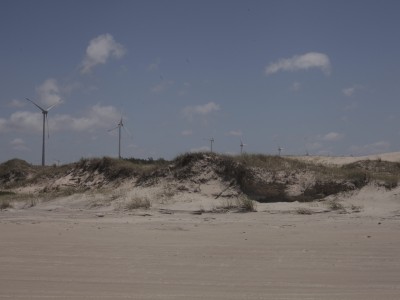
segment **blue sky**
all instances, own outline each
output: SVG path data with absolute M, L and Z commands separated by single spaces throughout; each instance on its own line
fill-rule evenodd
M 144 158 L 173 158 L 183 152 L 209 150 L 209 138 L 214 137 L 214 151 L 238 155 L 242 138 L 245 152 L 275 154 L 280 146 L 287 155 L 358 155 L 396 151 L 400 150 L 400 74 L 399 1 L 203 1 L 36 1 L 2 0 L 0 12 L 0 162 L 17 157 L 35 164 L 41 163 L 42 113 L 24 98 L 30 98 L 45 108 L 60 101 L 48 114 L 50 138 L 46 138 L 46 163 L 77 161 L 82 157 L 105 156 L 118 156 L 118 131 L 107 131 L 117 125 L 122 115 L 127 131 L 122 132 L 122 156 Z

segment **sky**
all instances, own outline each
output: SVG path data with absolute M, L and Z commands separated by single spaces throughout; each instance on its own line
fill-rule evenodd
M 277 1 L 197 0 L 142 1 L 60 0 L 0 0 L 0 163 L 15 158 L 23 159 L 33 164 L 41 164 L 43 117 L 41 110 L 26 99 L 30 99 L 44 109 L 57 104 L 49 110 L 45 141 L 46 145 L 46 164 L 67 163 L 90 157 L 118 156 L 118 129 L 113 130 L 122 118 L 124 126 L 121 132 L 121 153 L 123 157 L 172 159 L 185 152 L 208 151 L 213 137 L 213 151 L 234 155 L 240 153 L 240 143 L 244 144 L 243 151 L 249 153 L 277 154 L 280 147 L 283 155 L 362 155 L 400 151 L 400 17 L 400 1 L 340 0 L 281 0 Z

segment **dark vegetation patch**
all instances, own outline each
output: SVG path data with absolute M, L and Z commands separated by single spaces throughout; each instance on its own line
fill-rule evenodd
M 15 193 L 10 191 L 1 191 L 0 189 L 0 198 L 4 196 L 10 196 L 15 195 Z
M 0 165 L 0 184 L 5 185 L 11 183 L 18 183 L 26 180 L 29 176 L 31 174 L 35 172 L 34 167 L 27 163 L 26 161 L 18 159 L 13 159 L 1 164 Z

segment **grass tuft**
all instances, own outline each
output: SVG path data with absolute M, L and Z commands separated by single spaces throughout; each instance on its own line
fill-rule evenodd
M 328 205 L 329 209 L 333 210 L 334 211 L 340 211 L 345 212 L 346 210 L 344 206 L 336 200 L 330 200 L 329 202 L 328 200 Z
M 128 210 L 141 209 L 148 209 L 151 207 L 151 203 L 149 199 L 148 198 L 144 198 L 134 197 L 125 205 L 125 208 Z
M 6 199 L 1 199 L 0 202 L 0 210 L 8 209 L 9 208 L 13 208 L 13 207 L 10 201 Z
M 298 208 L 296 211 L 297 214 L 304 215 L 309 215 L 313 214 L 313 211 L 311 209 L 305 208 Z
M 245 195 L 240 195 L 238 198 L 234 199 L 231 198 L 223 200 L 222 205 L 218 206 L 216 210 L 218 211 L 222 210 L 225 211 L 229 211 L 233 210 L 239 212 L 256 212 L 257 210 L 256 211 L 257 202 L 253 200 L 252 200 Z

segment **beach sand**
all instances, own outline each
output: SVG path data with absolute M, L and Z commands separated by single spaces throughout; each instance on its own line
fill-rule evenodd
M 400 299 L 400 215 L 375 216 L 363 213 L 341 214 L 335 212 L 301 215 L 283 211 L 269 211 L 267 204 L 257 212 L 251 213 L 203 214 L 176 213 L 165 214 L 143 211 L 130 214 L 110 212 L 102 214 L 92 212 L 48 211 L 33 209 L 25 211 L 3 212 L 0 221 L 0 299 Z

